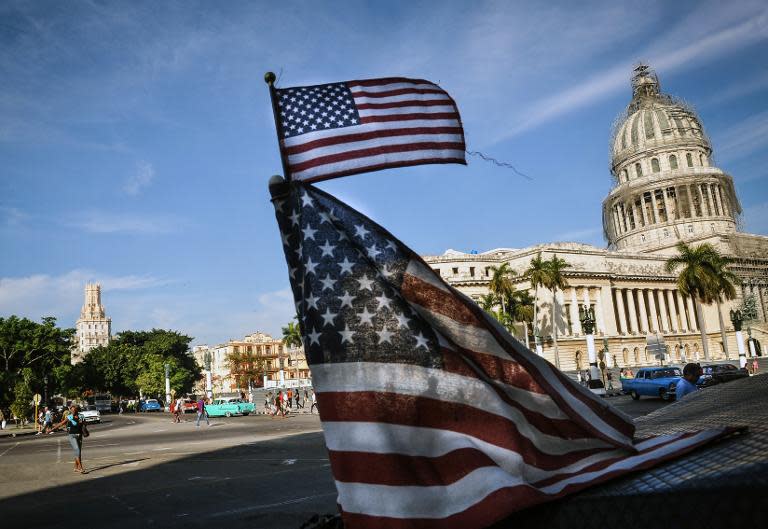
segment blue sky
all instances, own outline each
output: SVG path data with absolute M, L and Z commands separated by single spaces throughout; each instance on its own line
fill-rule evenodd
M 172 328 L 195 336 L 195 343 L 217 343 L 259 330 L 275 333 L 293 316 L 286 269 L 266 182 L 281 169 L 263 72 L 275 70 L 279 87 L 394 75 L 426 78 L 439 83 L 456 99 L 464 121 L 468 147 L 512 163 L 533 180 L 472 158 L 468 166 L 421 166 L 348 177 L 319 185 L 372 217 L 420 253 L 525 246 L 545 241 L 574 240 L 602 246 L 600 203 L 610 188 L 608 144 L 612 123 L 629 102 L 631 69 L 641 59 L 656 67 L 664 91 L 682 97 L 697 109 L 714 144 L 714 163 L 734 176 L 744 210 L 743 227 L 752 233 L 768 234 L 768 8 L 764 2 L 596 2 L 573 7 L 571 2 L 264 2 L 4 2 L 0 6 L 0 315 L 57 316 L 63 325 L 75 325 L 87 280 L 101 281 L 113 329 Z

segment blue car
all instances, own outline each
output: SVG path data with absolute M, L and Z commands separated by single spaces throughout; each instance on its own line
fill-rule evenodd
M 682 377 L 682 373 L 680 369 L 676 367 L 651 367 L 639 369 L 634 378 L 622 378 L 622 393 L 631 395 L 633 399 L 637 400 L 642 396 L 658 397 L 664 400 L 671 400 L 675 398 L 675 394 L 677 383 Z
M 144 412 L 161 411 L 163 410 L 163 408 L 159 401 L 155 399 L 149 399 L 141 403 L 140 407 L 140 411 Z

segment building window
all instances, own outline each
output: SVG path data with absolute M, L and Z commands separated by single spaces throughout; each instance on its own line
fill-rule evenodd
M 640 239 L 641 237 L 641 242 L 645 242 L 646 241 L 646 237 L 645 234 L 641 234 Z
M 622 182 L 626 182 L 629 180 L 628 173 L 626 169 L 623 169 L 621 175 L 622 173 Z
M 452 270 L 453 275 L 458 275 L 458 269 L 459 271 L 458 267 L 453 267 Z
M 693 234 L 693 225 L 688 225 L 687 228 L 687 230 L 689 234 Z
M 693 167 L 693 163 L 692 154 L 690 153 L 686 153 L 686 159 L 688 168 L 689 167 Z
M 640 163 L 636 163 L 635 166 L 636 175 L 638 178 L 642 176 L 642 169 Z
M 673 170 L 678 168 L 678 165 L 677 158 L 675 155 L 671 155 L 669 158 L 669 160 L 670 168 L 673 169 Z
M 439 277 L 440 273 L 440 269 L 438 268 L 433 268 L 433 270 Z
M 711 230 L 713 232 L 715 232 L 715 224 L 713 223 L 710 224 Z
M 660 167 L 658 158 L 654 158 L 651 160 L 652 170 L 655 173 L 660 171 Z
M 471 277 L 475 277 L 475 267 L 470 267 L 469 269 L 470 275 Z
M 663 234 L 665 238 L 669 237 L 669 231 L 666 227 L 663 231 Z

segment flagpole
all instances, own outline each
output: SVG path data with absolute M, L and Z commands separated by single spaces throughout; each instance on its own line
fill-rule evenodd
M 285 180 L 290 182 L 292 178 L 288 168 L 287 159 L 283 150 L 281 139 L 284 137 L 279 118 L 280 113 L 278 107 L 278 100 L 274 84 L 276 80 L 276 75 L 271 71 L 264 74 L 264 79 L 269 88 L 269 91 L 276 130 L 278 137 L 278 143 Z

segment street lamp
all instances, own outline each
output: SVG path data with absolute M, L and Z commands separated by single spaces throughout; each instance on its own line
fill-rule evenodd
M 212 355 L 210 351 L 206 350 L 203 356 L 204 362 L 204 366 L 206 373 L 206 393 L 208 398 L 211 399 L 212 397 L 212 372 L 211 368 L 212 362 Z
M 591 306 L 581 305 L 579 309 L 579 318 L 584 332 L 586 336 L 588 357 L 590 368 L 590 379 L 588 383 L 589 388 L 593 393 L 600 394 L 605 394 L 605 387 L 598 366 L 594 340 L 595 317 L 594 310 Z
M 735 330 L 739 359 L 740 368 L 746 368 L 746 352 L 744 346 L 742 332 L 743 316 L 741 310 L 730 310 L 730 318 Z
M 165 400 L 166 408 L 170 411 L 171 392 L 170 387 L 170 381 L 169 377 L 170 365 L 167 363 L 164 364 L 165 380 Z

